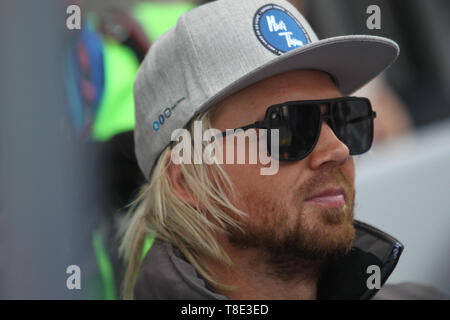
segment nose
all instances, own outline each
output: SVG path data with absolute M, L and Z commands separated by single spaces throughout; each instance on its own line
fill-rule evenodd
M 331 129 L 326 122 L 323 122 L 320 134 L 319 139 L 313 151 L 309 157 L 309 164 L 310 168 L 314 170 L 318 169 L 325 164 L 329 165 L 333 164 L 336 166 L 341 166 L 345 161 L 349 159 L 350 153 L 349 149 L 343 142 L 339 140 Z

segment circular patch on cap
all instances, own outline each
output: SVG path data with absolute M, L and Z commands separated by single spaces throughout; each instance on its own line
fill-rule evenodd
M 256 13 L 254 19 L 254 30 L 257 37 L 262 44 L 273 53 L 280 55 L 284 53 L 295 49 L 305 45 L 311 42 L 310 38 L 301 23 L 288 11 L 279 5 L 271 4 L 261 7 Z

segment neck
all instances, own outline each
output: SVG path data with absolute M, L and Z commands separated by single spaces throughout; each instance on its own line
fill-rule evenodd
M 311 261 L 294 254 L 276 257 L 263 248 L 238 248 L 225 240 L 221 242 L 233 262 L 234 266 L 231 268 L 206 260 L 207 265 L 214 273 L 221 283 L 235 288 L 234 290 L 216 289 L 217 293 L 224 295 L 231 299 L 242 300 L 261 299 L 267 299 L 276 300 L 280 299 L 287 300 L 297 299 L 302 300 L 311 300 L 316 299 L 317 293 L 317 284 L 323 262 L 319 261 Z

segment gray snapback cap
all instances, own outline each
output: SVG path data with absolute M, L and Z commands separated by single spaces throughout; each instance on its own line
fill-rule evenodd
M 175 26 L 159 38 L 151 47 L 138 72 L 134 87 L 136 125 L 135 130 L 135 149 L 138 163 L 147 180 L 160 154 L 170 142 L 172 133 L 175 129 L 182 128 L 198 113 L 216 104 L 225 98 L 257 82 L 285 72 L 301 69 L 313 69 L 328 72 L 336 81 L 339 89 L 345 95 L 356 91 L 391 65 L 399 55 L 399 46 L 390 39 L 365 35 L 350 35 L 319 40 L 306 20 L 293 5 L 283 0 L 219 0 L 196 8 L 182 15 Z

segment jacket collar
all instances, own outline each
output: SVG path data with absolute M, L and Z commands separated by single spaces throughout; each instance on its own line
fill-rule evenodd
M 372 270 L 379 270 L 380 287 L 385 283 L 397 264 L 404 247 L 398 240 L 374 227 L 359 221 L 355 221 L 356 238 L 351 250 L 347 255 L 329 263 L 318 283 L 318 299 L 355 299 L 364 300 L 372 298 L 380 288 L 369 288 L 367 283 L 372 284 L 370 277 L 377 274 Z
M 375 270 L 379 270 L 380 284 L 384 284 L 396 266 L 403 249 L 403 245 L 393 237 L 365 223 L 355 220 L 356 239 L 350 252 L 345 256 L 330 262 L 325 269 L 318 283 L 318 299 L 369 299 L 377 293 L 377 288 L 370 289 L 367 284 L 368 278 L 376 274 L 368 266 L 375 266 Z M 136 283 L 134 292 L 136 299 L 151 299 L 188 300 L 207 299 L 224 300 L 228 297 L 214 293 L 189 262 L 183 256 L 179 250 L 167 242 L 157 239 L 142 264 Z

